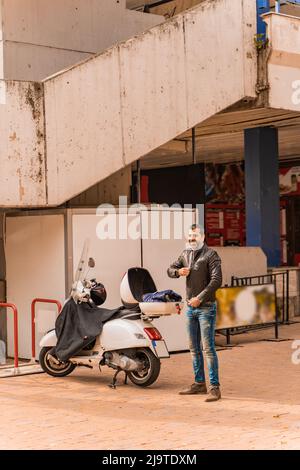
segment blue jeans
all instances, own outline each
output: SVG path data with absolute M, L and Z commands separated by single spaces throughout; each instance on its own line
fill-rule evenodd
M 215 347 L 215 334 L 216 312 L 216 302 L 211 305 L 197 308 L 189 307 L 186 313 L 187 319 L 187 326 L 189 338 L 189 346 L 191 353 L 195 378 L 195 382 L 201 383 L 205 381 L 204 363 L 201 345 L 202 344 L 208 367 L 210 383 L 211 386 L 219 386 L 218 360 Z

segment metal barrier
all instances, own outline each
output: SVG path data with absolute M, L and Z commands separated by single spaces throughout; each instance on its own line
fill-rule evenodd
M 36 354 L 35 345 L 36 336 L 35 333 L 35 309 L 37 303 L 44 303 L 53 304 L 57 305 L 59 314 L 61 312 L 62 306 L 60 302 L 56 300 L 52 299 L 37 298 L 32 301 L 31 306 L 31 316 L 32 338 L 32 360 L 33 361 L 19 364 L 18 326 L 18 309 L 14 304 L 10 303 L 0 303 L 0 308 L 12 308 L 14 315 L 14 367 L 6 366 L 4 367 L 0 366 L 0 378 L 11 377 L 13 376 L 34 374 L 43 372 L 42 368 L 37 364 L 35 364 L 35 352 Z
M 36 351 L 35 343 L 36 341 L 36 331 L 35 327 L 36 309 L 36 304 L 39 303 L 55 304 L 58 308 L 58 314 L 62 311 L 62 306 L 60 302 L 54 299 L 34 298 L 31 304 L 31 320 L 32 340 L 32 360 L 35 361 Z
M 271 283 L 275 284 L 276 293 L 276 297 L 278 305 L 281 303 L 281 317 L 279 321 L 284 324 L 289 324 L 289 269 L 284 271 L 276 272 L 263 275 L 250 276 L 238 278 L 232 275 L 231 282 L 232 287 L 244 286 L 261 285 Z M 278 302 L 280 298 L 281 302 Z M 281 284 L 278 282 L 281 281 Z
M 279 292 L 281 288 L 285 291 L 283 306 L 285 303 L 285 312 L 284 323 L 286 324 L 298 322 L 300 313 L 300 267 L 289 267 L 285 270 L 286 274 L 281 285 L 279 284 L 278 286 Z M 283 272 L 279 267 L 277 271 L 274 267 L 271 272 L 273 274 L 279 274 Z M 285 285 L 282 284 L 285 282 Z
M 14 371 L 16 372 L 18 369 L 19 364 L 18 355 L 18 312 L 17 308 L 14 304 L 10 303 L 4 303 L 0 302 L 0 308 L 9 308 L 13 310 L 14 318 Z
M 228 329 L 226 331 L 226 339 L 227 345 L 230 345 L 230 335 L 239 334 L 256 329 L 262 329 L 267 327 L 274 326 L 275 330 L 275 341 L 283 341 L 279 339 L 279 324 L 289 324 L 289 270 L 277 272 L 261 275 L 242 277 L 241 278 L 232 276 L 231 281 L 231 287 L 248 286 L 270 284 L 274 284 L 275 288 L 276 304 L 276 313 L 275 322 L 259 325 L 250 325 L 247 327 L 243 327 Z M 281 302 L 281 316 L 279 307 Z M 281 279 L 281 284 L 278 283 Z

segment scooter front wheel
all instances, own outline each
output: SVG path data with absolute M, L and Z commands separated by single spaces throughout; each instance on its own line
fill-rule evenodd
M 136 350 L 135 360 L 136 358 L 144 365 L 143 369 L 136 371 L 128 372 L 128 376 L 132 383 L 142 387 L 146 387 L 152 385 L 157 379 L 159 375 L 160 371 L 161 364 L 159 359 L 155 356 L 151 350 L 146 348 Z
M 52 347 L 45 347 L 41 349 L 39 356 L 39 361 L 42 368 L 46 373 L 52 376 L 57 377 L 64 377 L 68 375 L 75 369 L 76 365 L 70 362 L 57 364 L 51 359 L 51 355 L 48 354 Z

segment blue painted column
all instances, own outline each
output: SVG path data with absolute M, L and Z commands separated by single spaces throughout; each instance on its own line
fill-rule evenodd
M 260 37 L 258 38 L 264 41 L 266 38 L 266 23 L 262 20 L 261 15 L 270 11 L 270 1 L 268 0 L 256 0 L 257 8 L 257 33 Z
M 269 267 L 276 267 L 280 265 L 280 208 L 278 148 L 278 131 L 276 128 L 264 127 L 251 129 L 245 129 L 245 172 L 246 194 L 246 232 L 247 246 L 260 246 L 266 254 Z

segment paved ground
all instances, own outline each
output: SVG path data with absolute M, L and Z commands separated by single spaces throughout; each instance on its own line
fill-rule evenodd
M 116 391 L 107 387 L 111 377 L 111 371 L 106 370 L 101 374 L 81 368 L 65 379 L 56 379 L 42 374 L 4 379 L 0 379 L 0 449 L 181 449 L 300 449 L 300 367 L 291 363 L 292 341 L 278 343 L 258 341 L 264 337 L 271 337 L 273 332 L 269 330 L 234 338 L 239 346 L 219 352 L 221 372 L 223 399 L 216 403 L 207 404 L 201 396 L 182 397 L 177 394 L 182 386 L 191 383 L 191 368 L 189 353 L 173 355 L 170 360 L 164 360 L 161 375 L 157 383 L 148 389 L 141 389 L 131 385 L 120 385 Z M 281 328 L 281 337 L 300 340 L 300 324 Z M 224 339 L 219 337 L 218 341 L 221 345 Z

